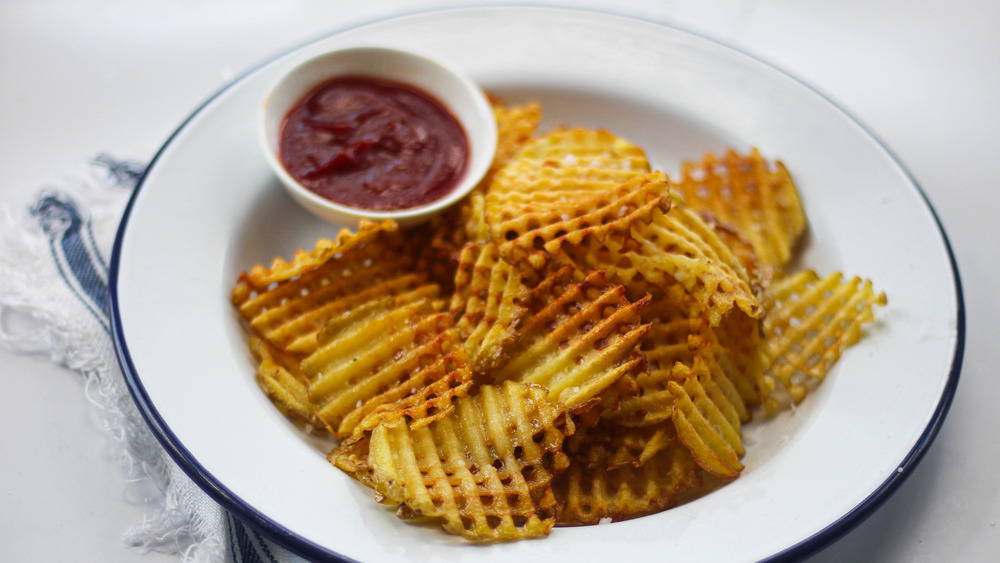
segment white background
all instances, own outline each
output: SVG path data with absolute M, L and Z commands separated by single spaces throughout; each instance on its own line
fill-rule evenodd
M 948 232 L 961 269 L 968 315 L 966 354 L 957 396 L 939 436 L 919 466 L 888 502 L 857 529 L 813 559 L 817 561 L 993 561 L 1000 553 L 1000 484 L 995 469 L 1000 461 L 996 407 L 1000 399 L 1000 349 L 994 324 L 1000 315 L 997 215 L 1000 210 L 1000 141 L 1000 4 L 988 1 L 820 0 L 601 1 L 579 0 L 546 3 L 595 8 L 679 25 L 711 36 L 767 59 L 830 95 L 875 132 L 900 158 L 929 196 Z M 20 212 L 45 184 L 57 184 L 81 172 L 83 163 L 100 152 L 146 161 L 189 113 L 221 86 L 267 57 L 332 29 L 417 9 L 476 2 L 328 1 L 115 1 L 0 0 L 0 201 Z M 96 425 L 79 376 L 41 360 L 0 351 L 0 559 L 6 561 L 170 561 L 176 558 L 127 550 L 121 537 L 144 513 L 141 492 L 127 487 L 125 469 Z

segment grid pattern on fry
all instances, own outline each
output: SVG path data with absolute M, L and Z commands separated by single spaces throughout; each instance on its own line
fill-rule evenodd
M 563 432 L 556 426 L 562 410 L 546 399 L 547 391 L 539 387 L 507 382 L 500 387 L 483 386 L 476 395 L 459 399 L 452 414 L 418 429 L 397 421 L 383 421 L 371 434 L 370 457 L 373 485 L 387 499 L 400 504 L 402 516 L 407 517 L 425 516 L 442 519 L 445 530 L 474 540 L 506 540 L 545 536 L 555 523 L 556 503 L 551 486 L 552 476 L 566 469 L 566 456 L 561 450 Z
M 886 305 L 888 301 L 884 293 L 875 293 L 871 281 L 856 277 L 847 278 L 837 271 L 822 277 L 814 271 L 806 269 L 777 282 L 765 293 L 765 302 L 770 312 L 763 325 L 766 340 L 764 349 L 767 356 L 768 369 L 765 377 L 776 379 L 787 391 L 795 403 L 801 402 L 808 391 L 810 380 L 822 380 L 846 347 L 856 343 L 861 338 L 863 325 L 874 321 L 873 307 Z
M 761 263 L 770 266 L 783 266 L 791 259 L 794 245 L 805 228 L 805 217 L 797 191 L 787 169 L 781 161 L 771 164 L 762 157 L 757 149 L 745 155 L 729 149 L 720 157 L 707 153 L 700 162 L 685 162 L 682 166 L 681 179 L 671 186 L 685 198 L 685 202 L 693 209 L 710 213 L 721 223 L 732 228 L 749 242 Z
M 527 306 L 531 291 L 523 275 L 509 264 L 501 259 L 496 245 L 489 243 L 467 243 L 461 252 L 455 274 L 455 292 L 451 298 L 450 311 L 457 318 L 456 325 L 459 335 L 465 341 L 465 348 L 472 364 L 477 371 L 486 372 L 504 361 L 510 347 L 517 338 L 517 329 L 528 311 Z
M 549 390 L 549 398 L 573 409 L 596 397 L 623 376 L 635 374 L 646 366 L 635 350 L 639 341 L 650 327 L 641 323 L 639 312 L 648 300 L 631 303 L 623 296 L 624 288 L 608 283 L 601 271 L 591 272 L 582 282 L 554 286 L 538 312 L 526 320 L 508 362 L 493 373 L 496 380 L 511 380 L 542 385 Z

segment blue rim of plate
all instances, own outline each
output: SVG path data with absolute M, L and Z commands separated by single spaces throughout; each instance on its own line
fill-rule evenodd
M 241 499 L 205 469 L 185 447 L 162 418 L 146 392 L 130 355 L 122 328 L 118 300 L 118 276 L 122 246 L 133 206 L 148 176 L 165 150 L 188 124 L 218 97 L 267 64 L 322 39 L 379 22 L 425 14 L 497 9 L 497 5 L 474 7 L 416 11 L 360 22 L 322 34 L 261 61 L 216 92 L 195 109 L 170 135 L 151 160 L 125 208 L 115 239 L 109 266 L 109 311 L 112 322 L 112 336 L 118 361 L 131 395 L 142 417 L 164 449 L 186 474 L 216 502 L 252 529 L 296 554 L 310 560 L 353 561 L 311 541 L 276 523 Z M 905 174 L 920 196 L 934 220 L 947 254 L 955 285 L 956 313 L 955 345 L 949 374 L 934 412 L 916 443 L 899 465 L 873 492 L 850 511 L 804 540 L 765 559 L 770 562 L 798 561 L 816 553 L 847 534 L 865 520 L 896 492 L 927 452 L 942 426 L 956 392 L 964 356 L 966 321 L 964 298 L 958 265 L 950 242 L 938 215 L 924 190 L 895 154 L 873 131 L 833 99 L 797 76 L 741 48 L 702 34 L 661 22 L 603 11 L 528 5 L 504 5 L 506 9 L 538 8 L 555 11 L 582 12 L 656 25 L 718 44 L 749 57 L 782 73 L 821 97 L 865 131 Z

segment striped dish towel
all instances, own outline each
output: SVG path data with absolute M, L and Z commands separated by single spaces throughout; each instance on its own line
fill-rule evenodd
M 181 471 L 153 436 L 132 401 L 115 356 L 108 317 L 107 260 L 125 204 L 143 174 L 143 165 L 102 156 L 91 161 L 81 179 L 41 192 L 29 210 L 11 210 L 0 205 L 0 343 L 18 352 L 47 355 L 54 361 L 78 372 L 86 379 L 87 397 L 99 412 L 102 427 L 122 449 L 124 481 L 145 495 L 150 512 L 125 535 L 124 542 L 129 548 L 176 554 L 181 561 L 254 563 L 302 561 L 299 557 L 272 543 L 222 509 Z

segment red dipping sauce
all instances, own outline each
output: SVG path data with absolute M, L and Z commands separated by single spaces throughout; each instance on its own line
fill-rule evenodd
M 280 159 L 288 173 L 308 189 L 322 197 L 348 206 L 373 210 L 401 210 L 425 205 L 443 197 L 454 189 L 466 169 L 469 153 L 467 137 L 457 119 L 440 103 L 427 94 L 407 85 L 363 77 L 339 77 L 323 83 L 297 103 L 286 115 L 280 131 L 279 148 Z

